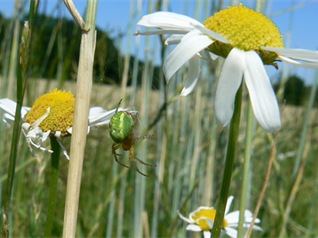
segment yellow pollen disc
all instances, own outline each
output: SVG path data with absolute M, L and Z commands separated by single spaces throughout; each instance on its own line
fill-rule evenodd
M 203 231 L 207 231 L 211 230 L 206 219 L 209 219 L 213 221 L 214 222 L 216 214 L 216 210 L 213 208 L 204 208 L 206 209 L 202 209 L 194 214 L 192 218 L 195 222 L 196 224 L 200 226 L 200 227 Z M 226 220 L 224 218 L 222 227 L 223 229 L 228 226 L 228 224 Z
M 262 46 L 281 48 L 285 47 L 284 46 L 282 36 L 279 31 L 279 30 L 273 22 L 262 14 L 254 11 L 240 4 L 240 6 L 236 6 L 230 7 L 217 13 L 213 16 L 207 19 L 204 23 L 205 27 L 215 32 L 220 34 L 230 41 L 232 46 L 240 49 L 245 51 L 256 50 L 260 50 Z
M 25 122 L 32 124 L 45 114 L 47 111 L 48 107 L 50 107 L 50 112 L 48 116 L 39 126 L 44 132 L 50 130 L 53 132 L 60 131 L 65 133 L 73 124 L 73 116 L 75 103 L 75 99 L 72 93 L 55 89 L 47 94 L 40 96 L 34 103 L 31 109 L 26 116 Z

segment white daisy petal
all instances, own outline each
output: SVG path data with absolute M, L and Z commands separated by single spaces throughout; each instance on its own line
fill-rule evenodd
M 201 32 L 206 34 L 216 40 L 222 42 L 226 44 L 227 44 L 231 43 L 223 36 L 210 30 L 206 28 L 200 23 L 194 22 L 196 23 L 191 23 L 191 25 L 192 25 L 197 29 L 201 31 Z
M 318 51 L 313 51 L 298 49 L 286 49 L 270 47 L 261 47 L 264 49 L 269 51 L 274 52 L 282 56 L 283 56 L 297 60 L 305 61 L 310 62 L 314 62 L 318 63 Z
M 189 23 L 198 24 L 202 24 L 194 19 L 190 18 L 190 17 L 179 14 L 169 12 L 159 11 L 161 12 L 157 12 L 147 15 L 143 16 L 141 20 L 137 23 L 137 25 L 147 27 L 155 27 L 165 29 L 181 29 L 189 31 L 193 30 L 195 28 Z
M 258 226 L 254 225 L 253 227 L 253 231 L 254 230 L 262 231 L 262 228 Z
M 181 219 L 189 223 L 193 223 L 193 221 L 185 217 L 178 211 L 177 212 L 178 214 Z
M 5 99 L 0 99 L 0 109 L 1 109 L 6 112 L 6 113 L 10 115 L 9 117 L 8 115 L 6 116 L 8 119 L 12 119 L 13 118 L 12 123 L 14 120 L 14 119 L 16 107 L 17 104 L 14 101 L 7 98 L 3 98 Z M 30 109 L 30 107 L 22 107 L 21 112 L 21 118 L 24 118 L 26 114 L 27 114 Z M 12 117 L 10 117 L 11 115 Z
M 260 58 L 257 53 L 253 51 L 249 51 L 244 53 L 247 67 L 244 73 L 244 78 L 246 85 L 248 89 L 251 102 L 255 117 L 263 128 L 264 129 L 269 132 L 280 129 L 281 125 L 280 113 L 276 97 L 267 74 L 265 70 L 262 62 Z
M 166 38 L 165 45 L 168 45 L 179 44 L 184 36 L 185 35 L 178 34 L 174 34 L 171 36 L 167 39 Z
M 236 238 L 237 236 L 237 230 L 234 229 L 229 227 L 228 227 L 225 228 L 225 233 L 229 236 L 233 238 Z
M 182 41 L 175 48 L 166 59 L 163 66 L 163 70 L 165 74 L 168 83 L 171 78 L 181 66 L 191 59 L 192 57 L 205 48 L 210 45 L 213 41 L 207 36 L 203 35 L 199 35 L 199 31 L 193 31 L 189 33 L 182 39 Z
M 15 119 L 16 118 L 7 113 L 6 112 L 3 116 L 3 122 L 6 124 L 7 128 L 10 128 L 10 124 L 8 124 L 14 122 Z
M 225 218 L 227 220 L 228 224 L 237 223 L 239 222 L 239 211 L 235 211 L 233 212 L 232 212 L 226 215 Z
M 283 56 L 279 56 L 279 57 L 281 60 L 291 64 L 294 65 L 305 68 L 316 69 L 318 69 L 318 63 L 302 63 L 297 61 Z
M 225 211 L 225 215 L 228 214 L 230 208 L 233 200 L 234 198 L 234 196 L 229 196 L 231 197 L 228 197 Z
M 238 49 L 233 48 L 226 59 L 222 70 L 217 88 L 215 99 L 215 115 L 217 120 L 220 124 L 224 126 L 228 125 L 231 120 L 234 110 L 234 106 L 235 96 L 237 91 L 240 86 L 242 79 L 244 69 L 245 70 L 246 66 L 244 58 L 244 52 Z
M 211 232 L 209 231 L 203 231 L 204 238 L 211 238 Z
M 70 160 L 70 158 L 67 152 L 67 151 L 64 146 L 62 142 L 62 140 L 59 136 L 55 135 L 57 140 L 57 141 L 61 147 L 63 153 L 67 160 Z
M 197 225 L 193 224 L 189 224 L 188 226 L 187 224 L 186 230 L 188 230 L 198 232 L 202 231 L 202 229 Z
M 186 96 L 193 92 L 193 91 L 197 84 L 199 79 L 199 74 L 200 74 L 198 57 L 196 56 L 195 56 L 191 58 L 189 62 L 189 68 L 187 77 L 185 81 L 185 85 L 181 93 L 181 96 Z

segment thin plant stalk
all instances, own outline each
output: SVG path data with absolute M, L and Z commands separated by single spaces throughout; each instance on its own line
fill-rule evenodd
M 95 47 L 96 37 L 95 29 L 98 1 L 99 0 L 88 0 L 87 6 L 85 26 L 86 31 L 83 30 L 80 51 L 79 67 L 78 70 L 76 99 L 74 113 L 74 119 L 71 144 L 70 158 L 67 185 L 65 209 L 63 233 L 63 237 L 76 237 L 76 229 L 78 209 L 82 171 L 83 165 L 88 123 L 88 118 L 93 75 L 93 67 Z
M 246 233 L 244 238 L 249 238 L 253 229 L 254 224 L 258 213 L 261 205 L 262 199 L 263 201 L 264 196 L 268 183 L 270 176 L 271 168 L 273 161 L 275 153 L 277 138 L 279 133 L 277 132 L 276 132 L 270 157 L 268 164 L 265 180 L 261 193 L 260 193 L 258 201 L 255 209 L 253 215 L 253 219 L 251 223 L 250 224 L 249 228 Z
M 51 180 L 49 198 L 49 203 L 47 217 L 44 237 L 51 237 L 52 230 L 55 212 L 56 203 L 57 191 L 58 178 L 59 164 L 60 152 L 61 148 L 58 142 L 57 141 L 56 137 L 50 137 L 51 145 L 53 152 L 51 155 Z
M 24 24 L 22 35 L 22 40 L 20 46 L 20 68 L 18 69 L 17 88 L 17 102 L 15 114 L 15 121 L 14 123 L 12 140 L 10 156 L 8 174 L 7 184 L 5 192 L 3 205 L 4 209 L 3 214 L 0 219 L 3 219 L 1 223 L 1 236 L 8 237 L 9 233 L 7 225 L 7 221 L 9 213 L 11 197 L 14 177 L 15 171 L 15 167 L 18 151 L 18 147 L 19 139 L 21 132 L 21 123 L 22 125 L 21 116 L 21 108 L 22 108 L 27 78 L 27 71 L 29 62 L 31 37 L 31 31 L 35 16 L 37 5 L 35 0 L 30 0 L 30 14 L 29 21 Z
M 228 196 L 231 180 L 234 162 L 235 156 L 237 139 L 239 130 L 240 116 L 241 112 L 242 94 L 242 90 L 243 86 L 242 82 L 241 85 L 236 95 L 235 102 L 235 107 L 233 116 L 231 121 L 229 139 L 225 164 L 220 195 L 220 198 L 216 214 L 215 221 L 212 231 L 212 238 L 218 238 L 220 235 L 223 223 Z
M 242 237 L 243 233 L 244 216 L 245 212 L 246 203 L 247 195 L 248 181 L 250 174 L 250 161 L 251 157 L 253 133 L 252 134 L 253 128 L 254 116 L 252 107 L 250 101 L 249 103 L 248 110 L 247 125 L 246 132 L 245 147 L 244 164 L 243 179 L 241 192 L 240 209 L 239 223 L 238 230 L 238 236 L 236 237 Z

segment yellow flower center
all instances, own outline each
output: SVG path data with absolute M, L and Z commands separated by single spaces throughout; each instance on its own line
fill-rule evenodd
M 39 126 L 44 132 L 50 130 L 53 132 L 59 131 L 63 133 L 67 132 L 67 131 L 73 124 L 73 116 L 75 103 L 75 99 L 72 93 L 55 89 L 47 94 L 42 95 L 35 101 L 31 109 L 26 116 L 25 122 L 29 123 L 31 125 L 46 113 L 48 108 L 50 107 L 50 112 L 48 116 L 43 121 Z
M 265 64 L 272 64 L 277 56 L 274 52 L 273 55 L 267 55 L 270 53 L 262 51 L 262 46 L 270 47 L 283 48 L 284 46 L 282 35 L 280 34 L 279 30 L 273 22 L 262 14 L 254 11 L 240 4 L 240 6 L 236 6 L 230 7 L 217 13 L 213 16 L 204 21 L 204 26 L 209 29 L 225 37 L 229 41 L 232 43 L 226 44 L 216 41 L 209 47 L 212 52 L 223 57 L 227 57 L 228 54 L 233 47 L 237 48 L 244 51 L 249 51 L 254 50 L 259 54 Z
M 213 208 L 207 208 L 203 209 L 194 214 L 192 218 L 195 222 L 196 224 L 200 226 L 200 228 L 204 231 L 210 231 L 211 229 L 211 228 L 208 223 L 207 220 L 208 219 L 212 220 L 214 222 L 216 214 L 216 210 Z M 224 218 L 222 228 L 225 229 L 228 225 L 227 221 Z

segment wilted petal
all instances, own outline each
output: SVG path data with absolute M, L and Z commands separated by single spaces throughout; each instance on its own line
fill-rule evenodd
M 199 78 L 199 74 L 200 74 L 198 57 L 196 56 L 195 56 L 191 58 L 189 62 L 189 68 L 187 77 L 185 81 L 185 85 L 181 93 L 181 96 L 186 96 L 191 93 L 192 93 L 198 82 Z
M 249 92 L 249 94 L 255 117 L 263 128 L 264 129 L 269 132 L 280 129 L 281 125 L 280 113 L 276 97 L 267 74 L 265 70 L 262 62 L 260 58 L 257 53 L 253 51 L 244 52 L 246 61 L 247 68 L 244 72 L 244 79 Z
M 182 40 L 175 48 L 166 59 L 163 66 L 163 70 L 165 74 L 167 82 L 168 82 L 178 69 L 188 61 L 195 55 L 202 50 L 208 46 L 213 42 L 208 36 L 204 35 L 199 35 L 199 31 L 192 31 L 182 38 Z
M 181 219 L 189 223 L 193 223 L 193 221 L 185 217 L 178 211 L 177 212 L 178 214 Z
M 234 104 L 236 93 L 240 86 L 242 79 L 244 69 L 245 70 L 246 66 L 244 58 L 244 52 L 238 49 L 234 48 L 230 52 L 228 56 L 225 61 L 221 74 L 217 88 L 215 100 L 215 115 L 217 120 L 220 124 L 224 126 L 228 125 L 231 120 L 234 110 Z

